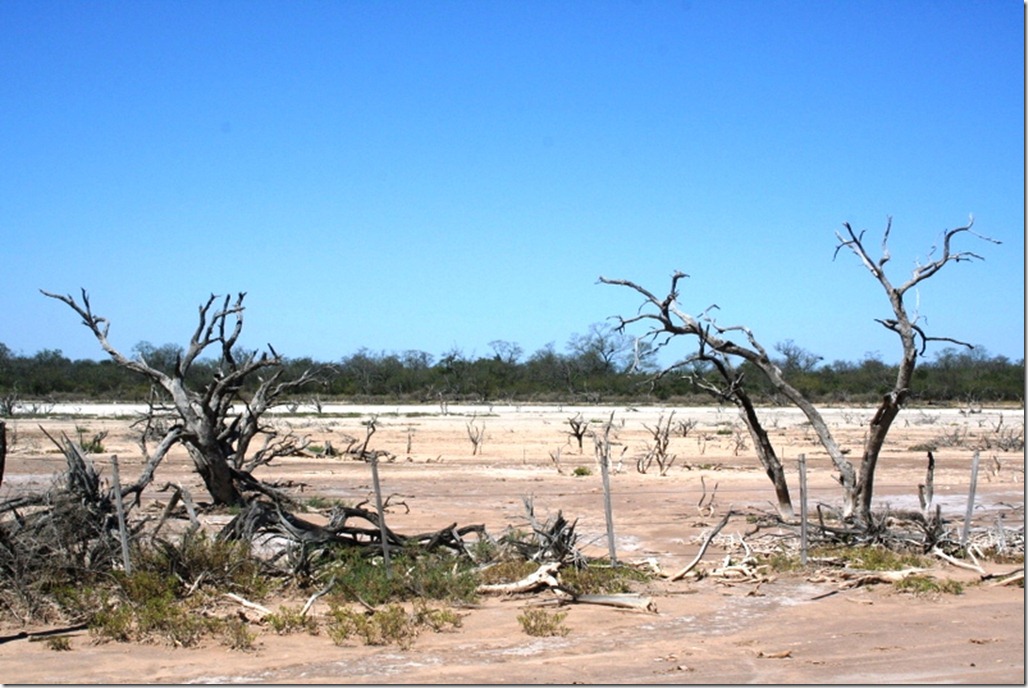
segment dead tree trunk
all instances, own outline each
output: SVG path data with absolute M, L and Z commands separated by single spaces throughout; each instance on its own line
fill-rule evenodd
M 694 382 L 719 398 L 730 401 L 738 406 L 743 420 L 753 441 L 759 460 L 775 490 L 778 513 L 784 519 L 791 519 L 794 515 L 794 511 L 784 469 L 767 432 L 763 427 L 752 401 L 742 383 L 742 376 L 734 371 L 725 357 L 706 354 L 704 339 L 700 340 L 700 350 L 695 359 L 711 363 L 724 383 L 722 387 L 698 377 L 694 378 Z

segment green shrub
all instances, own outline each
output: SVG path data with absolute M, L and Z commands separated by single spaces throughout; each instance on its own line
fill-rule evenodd
M 319 629 L 317 621 L 314 617 L 303 614 L 300 607 L 282 606 L 275 612 L 266 616 L 264 620 L 275 633 L 282 635 L 298 632 L 306 632 L 312 635 L 316 635 Z
M 611 566 L 607 564 L 593 562 L 583 568 L 569 567 L 562 568 L 560 572 L 560 582 L 578 594 L 617 594 L 631 592 L 631 584 L 645 582 L 650 579 L 650 575 L 639 569 L 627 565 Z
M 568 612 L 551 612 L 538 608 L 524 610 L 517 618 L 526 634 L 537 637 L 566 636 L 571 630 L 562 624 Z
M 223 540 L 211 537 L 201 530 L 188 530 L 177 543 L 161 539 L 156 540 L 152 546 L 138 548 L 134 553 L 133 562 L 138 571 L 169 572 L 180 581 L 191 585 L 199 581 L 200 585 L 218 590 L 244 593 L 249 599 L 262 600 L 271 592 L 274 579 L 259 560 L 253 556 L 248 542 Z
M 917 596 L 934 596 L 940 594 L 951 594 L 958 595 L 963 593 L 963 585 L 958 581 L 947 579 L 940 580 L 927 575 L 914 574 L 906 577 L 894 583 L 894 588 L 898 591 L 911 593 Z
M 231 618 L 223 621 L 221 625 L 223 633 L 223 643 L 232 650 L 247 651 L 253 651 L 256 647 L 255 642 L 257 637 L 256 633 L 250 630 L 248 624 L 241 619 L 237 618 Z
M 360 601 L 374 606 L 395 600 L 409 600 L 417 597 L 454 602 L 469 602 L 475 599 L 478 580 L 471 567 L 472 563 L 465 559 L 458 559 L 442 553 L 414 552 L 405 553 L 392 559 L 389 576 L 380 557 L 369 558 L 354 549 L 340 550 L 334 560 L 323 568 L 320 575 L 324 577 L 334 576 L 336 580 L 334 591 L 346 601 Z
M 871 545 L 849 546 L 836 546 L 813 548 L 810 553 L 811 558 L 829 558 L 840 559 L 852 568 L 879 571 L 897 570 L 914 567 L 920 568 L 929 566 L 932 562 L 922 555 L 909 552 L 897 552 L 880 545 Z
M 382 645 L 397 644 L 403 649 L 409 649 L 418 633 L 418 624 L 399 604 L 391 604 L 371 613 L 357 612 L 350 608 L 332 607 L 326 631 L 335 644 L 341 645 L 352 636 L 359 636 L 366 645 Z
M 515 582 L 531 574 L 539 568 L 539 563 L 525 560 L 513 560 L 493 564 L 481 570 L 477 574 L 479 583 L 488 585 Z

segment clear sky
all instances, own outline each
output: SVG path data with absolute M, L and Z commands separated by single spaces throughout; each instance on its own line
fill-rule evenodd
M 876 250 L 888 216 L 893 216 L 891 275 L 902 282 L 942 234 L 975 215 L 975 230 L 1004 242 L 998 247 L 964 235 L 955 247 L 982 254 L 986 261 L 950 265 L 920 289 L 920 311 L 930 334 L 967 340 L 1016 360 L 1024 357 L 1024 4 L 1012 0 L 673 1 L 289 1 L 203 2 L 6 0 L 0 4 L 0 341 L 22 356 L 53 348 L 72 358 L 102 358 L 96 343 L 70 310 L 38 292 L 90 293 L 95 311 L 111 318 L 111 341 L 127 353 L 139 342 L 185 344 L 195 325 L 197 308 L 211 293 L 248 292 L 244 344 L 332 362 L 360 350 L 490 355 L 490 340 L 516 342 L 528 355 L 552 342 L 562 352 L 569 337 L 616 314 L 632 314 L 640 301 L 628 290 L 596 283 L 599 276 L 634 280 L 663 294 L 674 270 L 689 273 L 681 303 L 695 313 L 716 302 L 721 324 L 746 324 L 769 347 L 787 338 L 827 360 L 859 361 L 875 350 L 890 363 L 898 358 L 894 336 L 873 321 L 891 315 L 883 291 L 851 254 L 832 257 L 843 221 L 864 230 Z

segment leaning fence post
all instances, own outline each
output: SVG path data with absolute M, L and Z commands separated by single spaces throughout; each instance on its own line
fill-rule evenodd
M 975 450 L 972 461 L 971 478 L 969 490 L 967 506 L 961 539 L 961 546 L 966 549 L 969 536 L 970 527 L 973 513 L 980 455 L 978 451 Z
M 798 459 L 800 498 L 800 559 L 802 567 L 807 565 L 808 547 L 807 512 L 807 490 L 805 454 L 800 453 Z
M 379 523 L 384 565 L 387 578 L 391 579 L 390 555 L 388 541 L 388 533 L 385 521 L 385 516 L 378 472 L 378 459 L 377 455 L 371 455 L 370 460 L 375 497 Z

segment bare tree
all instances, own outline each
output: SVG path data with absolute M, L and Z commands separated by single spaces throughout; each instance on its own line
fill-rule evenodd
M 254 478 L 250 471 L 276 457 L 296 452 L 303 446 L 290 434 L 283 436 L 261 421 L 264 414 L 282 400 L 283 395 L 318 379 L 313 371 L 307 370 L 295 379 L 283 380 L 283 358 L 269 345 L 265 353 L 239 351 L 237 345 L 242 330 L 245 292 L 233 299 L 227 295 L 218 306 L 219 297 L 212 295 L 199 309 L 198 324 L 187 347 L 175 361 L 171 370 L 166 372 L 150 364 L 143 355 L 129 359 L 108 341 L 109 321 L 93 313 L 87 292 L 83 288 L 80 302 L 70 296 L 41 291 L 44 295 L 61 301 L 73 309 L 115 363 L 148 379 L 160 399 L 166 400 L 173 416 L 170 422 L 162 422 L 160 403 L 151 402 L 142 441 L 146 462 L 141 477 L 123 492 L 138 494 L 153 480 L 153 473 L 171 448 L 178 444 L 184 445 L 215 504 L 233 505 L 246 503 L 246 492 L 260 492 L 281 498 L 277 491 Z M 186 382 L 190 369 L 203 352 L 213 347 L 219 355 L 213 377 L 202 389 L 194 389 Z M 251 452 L 251 444 L 258 435 L 264 435 L 265 441 L 261 449 Z M 148 450 L 147 437 L 157 440 L 156 448 Z M 244 390 L 244 385 L 257 381 L 252 392 Z
M 731 366 L 730 357 L 741 358 L 750 362 L 768 377 L 774 386 L 805 413 L 840 473 L 847 495 L 853 495 L 855 487 L 855 473 L 832 437 L 830 430 L 818 411 L 798 390 L 786 381 L 780 369 L 748 328 L 740 326 L 720 327 L 709 313 L 717 306 L 709 307 L 698 316 L 687 314 L 678 305 L 678 285 L 686 273 L 677 272 L 672 276 L 671 287 L 666 297 L 660 298 L 635 282 L 599 277 L 603 283 L 629 287 L 645 297 L 643 308 L 651 307 L 630 318 L 621 318 L 621 328 L 637 322 L 653 322 L 652 327 L 643 337 L 655 339 L 664 335 L 671 335 L 658 345 L 664 346 L 675 336 L 695 336 L 699 342 L 699 351 L 666 368 L 660 375 L 691 368 L 697 361 L 710 363 L 723 381 L 722 386 L 693 376 L 704 389 L 739 406 L 741 415 L 749 430 L 760 459 L 775 488 L 779 512 L 783 518 L 791 518 L 793 510 L 784 473 L 752 402 L 743 386 L 743 377 Z M 727 338 L 732 332 L 745 335 L 748 346 L 739 345 Z M 851 504 L 846 513 L 853 513 Z
M 654 427 L 644 424 L 645 429 L 650 432 L 653 439 L 653 445 L 647 444 L 646 452 L 637 459 L 637 471 L 643 474 L 647 472 L 652 463 L 656 460 L 660 475 L 664 476 L 674 463 L 677 456 L 668 452 L 671 436 L 671 426 L 674 415 L 673 410 L 665 422 L 662 413 Z
M 747 326 L 720 326 L 710 313 L 718 306 L 711 306 L 697 316 L 685 312 L 679 305 L 679 283 L 687 274 L 674 272 L 667 296 L 661 298 L 638 284 L 627 280 L 600 278 L 601 283 L 630 287 L 645 298 L 637 316 L 620 319 L 620 328 L 639 322 L 650 323 L 651 327 L 642 337 L 660 341 L 658 346 L 664 346 L 677 336 L 695 336 L 699 342 L 699 353 L 669 367 L 664 372 L 681 369 L 698 358 L 713 363 L 725 385 L 717 392 L 738 404 L 763 462 L 774 456 L 766 452 L 770 446 L 765 433 L 760 437 L 760 423 L 742 385 L 743 380 L 726 365 L 733 357 L 745 360 L 765 375 L 775 389 L 804 413 L 839 474 L 838 479 L 843 489 L 843 516 L 858 517 L 870 527 L 874 475 L 879 455 L 891 425 L 907 397 L 916 361 L 929 341 L 945 341 L 971 346 L 953 339 L 927 336 L 918 323 L 919 317 L 909 317 L 903 298 L 909 290 L 935 274 L 948 263 L 982 258 L 974 253 L 951 251 L 951 240 L 958 234 L 970 231 L 971 224 L 944 232 L 941 256 L 923 265 L 917 266 L 909 280 L 898 287 L 892 285 L 882 268 L 889 259 L 888 242 L 891 225 L 890 217 L 882 242 L 882 257 L 874 262 L 863 245 L 863 232 L 857 234 L 845 223 L 846 235 L 837 234 L 839 241 L 836 253 L 845 247 L 857 255 L 886 291 L 894 317 L 877 321 L 900 337 L 903 357 L 893 390 L 884 396 L 869 428 L 859 474 L 843 453 L 817 408 L 785 376 L 782 370 Z M 745 343 L 740 345 L 730 337 L 740 335 Z M 784 495 L 779 492 L 779 504 L 782 509 Z M 994 243 L 998 242 L 976 234 L 980 238 Z M 769 469 L 772 481 L 779 485 Z
M 485 430 L 485 424 L 478 425 L 474 416 L 471 421 L 466 424 L 466 429 L 469 439 L 472 444 L 473 450 L 472 454 L 475 455 L 479 454 L 481 445 L 484 440 Z
M 580 413 L 567 419 L 567 422 L 571 428 L 568 434 L 576 439 L 580 454 L 583 450 L 583 439 L 587 432 L 589 425 L 589 421 L 584 419 Z
M 957 344 L 973 349 L 971 344 L 946 337 L 932 337 L 927 335 L 919 324 L 921 318 L 918 313 L 910 314 L 904 301 L 906 294 L 922 282 L 937 274 L 947 263 L 977 260 L 984 260 L 980 255 L 967 251 L 953 251 L 950 244 L 955 236 L 966 232 L 995 245 L 1001 242 L 972 232 L 973 217 L 963 226 L 947 230 L 943 234 L 941 253 L 937 258 L 915 268 L 910 278 L 898 286 L 893 285 L 884 271 L 884 267 L 891 257 L 888 244 L 892 221 L 890 216 L 883 234 L 880 257 L 875 261 L 871 258 L 863 242 L 864 232 L 856 233 L 848 222 L 844 224 L 845 234 L 836 232 L 838 243 L 835 254 L 845 247 L 857 256 L 886 292 L 894 317 L 875 320 L 900 338 L 902 355 L 893 389 L 884 395 L 870 424 L 861 461 L 859 477 L 856 484 L 856 494 L 861 516 L 868 521 L 873 493 L 874 475 L 881 450 L 892 424 L 910 393 L 910 385 L 918 358 L 924 354 L 927 344 L 932 341 L 943 341 Z M 939 247 L 933 247 L 929 254 L 930 258 Z

